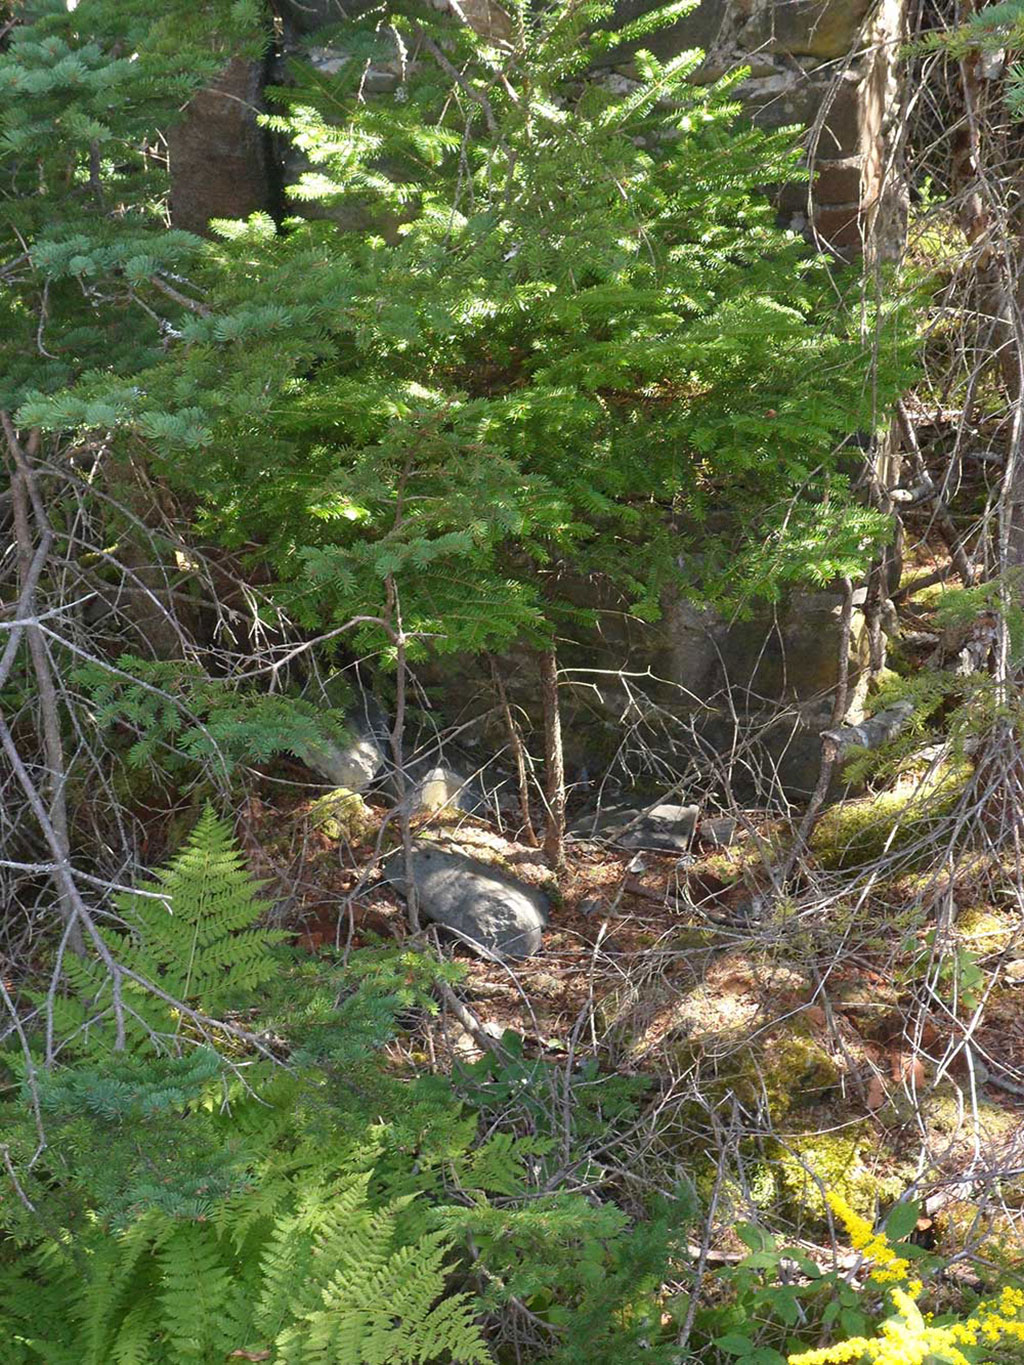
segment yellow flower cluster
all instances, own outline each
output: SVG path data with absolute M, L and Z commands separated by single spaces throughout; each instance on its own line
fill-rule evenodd
M 949 1330 L 953 1335 L 953 1339 L 960 1344 L 971 1346 L 982 1344 L 991 1345 L 1001 1341 L 1015 1341 L 1019 1344 L 1024 1344 L 1024 1291 L 1008 1286 L 1003 1288 L 998 1298 L 979 1305 L 974 1314 L 962 1323 L 954 1324 Z
M 877 1284 L 895 1284 L 906 1280 L 909 1269 L 909 1262 L 896 1254 L 883 1232 L 875 1233 L 871 1224 L 852 1209 L 844 1197 L 836 1192 L 831 1191 L 826 1194 L 827 1202 L 833 1213 L 843 1224 L 854 1248 L 862 1253 L 864 1259 L 872 1263 L 871 1278 Z
M 866 1361 L 874 1365 L 920 1365 L 930 1357 L 937 1357 L 956 1365 L 971 1365 L 959 1346 L 993 1345 L 1001 1341 L 1024 1343 L 1024 1291 L 1005 1287 L 997 1299 L 981 1304 L 973 1315 L 963 1323 L 936 1326 L 920 1313 L 913 1294 L 895 1287 L 890 1293 L 898 1315 L 881 1324 L 876 1338 L 857 1337 L 828 1347 L 789 1356 L 788 1365 L 847 1365 L 851 1362 Z
M 844 1225 L 854 1247 L 873 1265 L 871 1280 L 888 1285 L 896 1315 L 882 1323 L 875 1338 L 855 1337 L 831 1346 L 791 1355 L 787 1365 L 846 1365 L 864 1360 L 872 1365 L 920 1365 L 930 1357 L 937 1357 L 955 1365 L 971 1365 L 960 1348 L 1011 1341 L 1024 1346 L 1024 1290 L 1006 1286 L 997 1298 L 981 1303 L 968 1320 L 938 1327 L 918 1309 L 916 1301 L 923 1288 L 919 1280 L 910 1281 L 904 1289 L 895 1282 L 906 1281 L 909 1263 L 897 1255 L 883 1233 L 875 1233 L 870 1223 L 854 1212 L 840 1194 L 828 1193 L 828 1204 Z

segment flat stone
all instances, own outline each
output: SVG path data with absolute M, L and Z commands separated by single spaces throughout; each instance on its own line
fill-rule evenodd
M 458 853 L 448 852 L 421 841 L 413 846 L 412 873 L 420 916 L 444 927 L 481 956 L 492 959 L 521 958 L 536 954 L 542 948 L 542 931 L 547 923 L 549 902 L 544 893 L 508 877 L 490 865 Z M 407 893 L 403 850 L 395 850 L 384 862 L 385 879 L 404 897 Z
M 614 840 L 621 847 L 629 849 L 677 852 L 682 853 L 688 850 L 695 830 L 700 808 L 695 805 L 684 806 L 671 804 L 662 804 L 645 813 L 637 825 Z
M 688 851 L 697 823 L 700 808 L 694 804 L 685 806 L 663 803 L 647 811 L 636 809 L 620 809 L 601 812 L 574 824 L 571 833 L 577 838 L 602 840 L 624 849 L 684 853 Z
M 731 846 L 735 841 L 739 825 L 737 818 L 729 816 L 724 816 L 701 820 L 698 830 L 699 839 L 706 845 L 717 848 Z

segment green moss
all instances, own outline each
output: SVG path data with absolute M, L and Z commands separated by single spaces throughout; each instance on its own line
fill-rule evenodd
M 901 680 L 900 674 L 887 666 L 872 674 L 867 684 L 867 696 L 876 696 L 885 688 L 894 686 L 899 684 Z
M 558 911 L 565 908 L 565 898 L 562 889 L 557 880 L 552 877 L 539 883 L 537 888 L 549 898 L 551 911 Z
M 1018 930 L 1012 916 L 981 906 L 962 911 L 957 921 L 957 937 L 964 946 L 975 953 L 989 953 L 1002 951 L 1013 940 Z
M 818 1103 L 840 1080 L 840 1067 L 824 1047 L 804 1032 L 793 1032 L 766 1039 L 764 1046 L 742 1053 L 740 1068 L 728 1081 L 729 1088 L 746 1104 L 766 1104 L 773 1122 L 780 1122 L 796 1110 Z
M 756 1046 L 743 1045 L 740 1030 L 734 1031 L 731 1047 L 725 1034 L 695 1035 L 669 1044 L 664 1053 L 673 1068 L 682 1071 L 700 1067 L 707 1061 L 710 1049 L 719 1048 L 715 1079 L 701 1080 L 701 1090 L 707 1100 L 726 1101 L 733 1096 L 751 1112 L 766 1111 L 773 1124 L 793 1123 L 795 1115 L 821 1105 L 840 1082 L 842 1067 L 822 1045 L 797 1026 L 796 1031 L 778 1032 L 761 1040 Z M 700 1124 L 699 1112 L 694 1113 L 694 1122 Z
M 313 802 L 309 809 L 309 817 L 313 827 L 330 839 L 355 844 L 365 841 L 372 831 L 375 820 L 370 809 L 358 794 L 342 787 L 336 789 Z
M 878 1204 L 897 1198 L 905 1187 L 908 1175 L 901 1171 L 877 1172 L 869 1167 L 869 1156 L 877 1153 L 875 1133 L 865 1124 L 852 1130 L 848 1126 L 840 1133 L 816 1133 L 790 1139 L 777 1152 L 777 1182 L 779 1201 L 794 1213 L 801 1212 L 820 1218 L 826 1216 L 822 1188 L 840 1193 L 856 1212 L 869 1219 L 876 1217 Z
M 861 866 L 878 858 L 887 852 L 907 852 L 940 828 L 953 809 L 967 779 L 967 769 L 963 765 L 949 768 L 929 779 L 902 783 L 893 790 L 866 797 L 836 803 L 823 814 L 811 838 L 811 847 L 822 867 L 839 870 Z M 925 845 L 919 855 L 926 861 L 931 854 Z
M 921 1115 L 928 1132 L 938 1140 L 938 1145 L 947 1146 L 962 1138 L 966 1148 L 973 1144 L 975 1121 L 981 1139 L 986 1146 L 997 1146 L 1010 1140 L 1019 1129 L 1020 1115 L 1016 1110 L 1005 1109 L 979 1095 L 974 1107 L 965 1104 L 963 1096 L 951 1083 L 946 1083 L 920 1100 Z

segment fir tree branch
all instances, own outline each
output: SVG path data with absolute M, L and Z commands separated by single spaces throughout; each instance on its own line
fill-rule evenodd
M 28 1197 L 20 1183 L 10 1155 L 10 1150 L 8 1144 L 0 1144 L 0 1155 L 5 1169 L 17 1196 L 25 1208 L 32 1214 L 36 1214 L 37 1210 L 35 1205 Z
M 441 69 L 467 96 L 482 109 L 488 132 L 498 136 L 498 124 L 492 105 L 485 93 L 475 88 L 458 69 L 454 66 L 434 40 L 414 21 L 410 26 L 421 43 L 430 53 Z
M 206 305 L 185 295 L 171 285 L 158 274 L 152 274 L 149 278 L 150 283 L 159 291 L 186 309 L 202 317 L 208 317 L 212 315 L 212 310 Z

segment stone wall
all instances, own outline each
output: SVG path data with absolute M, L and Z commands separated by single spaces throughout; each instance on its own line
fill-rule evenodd
M 805 160 L 813 174 L 809 184 L 775 189 L 782 220 L 843 260 L 865 250 L 882 257 L 897 251 L 903 232 L 902 196 L 890 139 L 890 117 L 899 93 L 895 74 L 907 0 L 703 0 L 687 17 L 645 41 L 663 59 L 696 47 L 707 53 L 695 79 L 706 82 L 743 65 L 751 71 L 739 94 L 750 115 L 766 127 L 805 126 Z M 654 628 L 629 622 L 617 611 L 608 611 L 600 632 L 563 652 L 565 665 L 579 670 L 565 690 L 570 746 L 580 767 L 608 758 L 604 744 L 617 745 L 638 690 L 684 725 L 701 717 L 706 743 L 720 753 L 734 746 L 740 716 L 763 728 L 760 750 L 783 787 L 798 797 L 813 787 L 817 774 L 820 730 L 827 724 L 838 667 L 839 598 L 828 594 L 795 596 L 775 617 L 731 623 L 677 603 Z M 195 96 L 187 119 L 170 138 L 174 224 L 203 232 L 210 217 L 244 216 L 259 208 L 272 209 L 283 171 L 256 123 L 263 73 L 257 66 L 236 61 L 214 87 Z M 326 72 L 345 56 L 328 33 L 318 47 L 318 31 L 345 18 L 340 0 L 276 0 L 284 49 L 299 52 Z M 463 11 L 474 25 L 499 27 L 504 14 L 495 0 L 463 0 Z M 524 660 L 520 702 L 536 715 L 532 661 Z M 655 0 L 620 0 L 620 17 L 626 21 L 651 8 Z M 463 694 L 473 692 L 474 664 L 463 660 Z M 858 614 L 852 676 L 863 662 Z M 622 53 L 616 69 L 629 76 L 629 53 Z M 627 672 L 646 676 L 634 686 L 623 679 Z M 475 683 L 486 694 L 488 681 L 482 673 Z
M 200 91 L 191 99 L 185 119 L 168 131 L 168 146 L 171 174 L 170 213 L 173 227 L 204 234 L 211 218 L 244 218 L 259 210 L 275 210 L 280 179 L 270 138 L 258 124 L 264 80 L 264 65 L 236 57 L 209 88 Z
M 743 64 L 751 69 L 740 95 L 752 117 L 768 127 L 806 126 L 806 160 L 814 175 L 811 184 L 784 187 L 776 196 L 784 220 L 842 259 L 866 248 L 886 257 L 897 249 L 903 231 L 902 194 L 889 135 L 889 119 L 898 95 L 896 68 L 907 0 L 703 0 L 688 17 L 644 40 L 663 59 L 698 46 L 708 55 L 696 78 L 706 82 Z M 259 208 L 273 209 L 281 176 L 272 145 L 257 126 L 263 72 L 257 64 L 235 60 L 213 87 L 194 96 L 186 120 L 171 133 L 172 215 L 175 225 L 203 232 L 210 217 L 244 216 Z M 346 16 L 339 0 L 279 0 L 283 44 L 295 49 Z M 493 0 L 473 0 L 462 7 L 474 24 L 492 28 L 504 14 Z M 619 13 L 624 21 L 652 8 L 653 0 L 622 0 Z M 620 68 L 628 75 L 628 57 Z
M 703 0 L 687 18 L 653 36 L 648 45 L 662 59 L 696 46 L 708 54 L 697 78 L 707 82 L 742 65 L 750 67 L 750 76 L 739 92 L 754 120 L 771 128 L 797 124 L 805 127 L 806 162 L 814 174 L 810 184 L 785 187 L 777 196 L 785 221 L 843 260 L 868 247 L 886 257 L 897 250 L 903 229 L 902 190 L 892 154 L 889 120 L 898 96 L 897 59 L 905 21 L 906 0 Z M 651 7 L 651 0 L 625 0 L 623 11 L 629 18 Z

